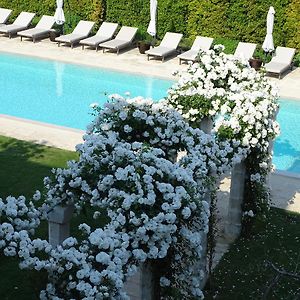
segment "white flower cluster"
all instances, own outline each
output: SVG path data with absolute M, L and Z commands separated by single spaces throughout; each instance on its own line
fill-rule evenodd
M 41 214 L 39 210 L 37 210 L 32 202 L 27 204 L 24 195 L 17 198 L 10 196 L 3 200 L 0 197 L 0 221 L 1 219 L 0 228 L 0 249 L 3 249 L 4 254 L 7 256 L 12 256 L 16 255 L 17 242 L 25 233 L 26 237 L 28 236 L 27 232 L 30 234 L 34 234 L 34 230 L 40 225 L 40 218 Z
M 74 203 L 79 212 L 84 205 L 89 205 L 101 211 L 105 210 L 110 219 L 108 227 L 116 232 L 127 232 L 132 254 L 126 267 L 150 260 L 154 261 L 166 258 L 171 248 L 173 255 L 178 258 L 169 266 L 173 271 L 171 277 L 165 276 L 170 282 L 170 287 L 181 286 L 182 293 L 200 297 L 202 293 L 199 287 L 200 273 L 192 275 L 193 262 L 201 258 L 201 234 L 205 234 L 208 230 L 209 205 L 203 198 L 214 179 L 211 175 L 221 174 L 241 159 L 245 153 L 236 151 L 239 145 L 226 142 L 221 142 L 197 129 L 190 127 L 180 114 L 163 102 L 155 103 L 148 99 L 138 98 L 128 99 L 114 94 L 112 101 L 99 110 L 99 114 L 84 137 L 85 142 L 77 147 L 80 157 L 78 162 L 69 162 L 68 168 L 55 170 L 55 180 L 47 178 L 45 182 L 48 189 L 47 200 L 49 206 Z M 176 162 L 177 151 L 185 151 L 185 155 Z M 184 265 L 191 276 L 181 276 L 185 269 L 177 266 Z M 163 279 L 162 282 L 165 287 L 167 281 Z M 102 215 L 95 213 L 94 218 Z
M 204 272 L 194 267 L 195 263 L 202 258 L 202 237 L 208 232 L 209 204 L 204 199 L 217 174 L 221 174 L 242 158 L 245 154 L 239 146 L 239 142 L 231 143 L 217 140 L 213 135 L 208 135 L 197 129 L 190 127 L 180 114 L 163 102 L 157 103 L 142 98 L 128 99 L 115 95 L 109 103 L 101 110 L 84 138 L 85 142 L 77 147 L 80 156 L 78 161 L 69 161 L 67 169 L 55 169 L 53 179 L 45 178 L 44 182 L 47 189 L 46 201 L 38 211 L 31 203 L 26 207 L 25 198 L 16 199 L 8 198 L 2 206 L 0 242 L 4 241 L 6 255 L 17 256 L 21 259 L 20 267 L 47 271 L 49 275 L 49 282 L 45 290 L 41 292 L 41 299 L 125 299 L 126 295 L 122 292 L 123 284 L 127 276 L 134 272 L 139 264 L 145 262 L 159 263 L 163 261 L 167 268 L 161 268 L 159 280 L 163 289 L 167 290 L 176 288 L 183 298 L 204 298 L 199 284 Z M 81 241 L 70 237 L 55 249 L 48 242 L 38 239 L 31 239 L 27 231 L 36 227 L 44 213 L 57 205 L 64 205 L 75 204 L 78 213 L 85 206 L 90 206 L 97 212 L 93 215 L 96 219 L 103 214 L 109 217 L 109 222 L 103 229 L 93 228 L 86 224 L 79 225 L 84 237 Z M 179 159 L 175 159 L 179 151 L 184 151 L 185 155 Z M 14 221 L 25 213 L 21 226 L 19 221 Z M 36 193 L 33 198 L 39 201 L 41 193 Z M 6 223 L 2 222 L 4 215 Z
M 266 78 L 264 73 L 258 72 L 249 66 L 249 63 L 241 58 L 230 55 L 226 55 L 219 46 L 215 48 L 199 55 L 197 63 L 190 64 L 187 71 L 181 73 L 178 80 L 169 91 L 167 100 L 174 107 L 187 119 L 192 122 L 207 117 L 213 118 L 215 122 L 215 131 L 232 139 L 239 140 L 244 147 L 259 147 L 268 148 L 269 139 L 273 139 L 279 132 L 278 124 L 275 119 L 278 108 L 277 97 L 278 99 L 278 90 L 273 83 Z
M 192 124 L 198 126 L 203 118 L 211 118 L 214 124 L 213 130 L 220 139 L 224 139 L 232 143 L 239 143 L 239 147 L 244 149 L 248 153 L 251 165 L 251 172 L 249 177 L 252 183 L 251 188 L 257 191 L 255 199 L 261 204 L 251 206 L 255 211 L 259 210 L 258 206 L 267 207 L 269 202 L 268 189 L 265 183 L 265 176 L 271 169 L 270 141 L 274 139 L 279 133 L 279 126 L 275 119 L 278 109 L 278 88 L 266 78 L 264 72 L 258 72 L 249 66 L 249 62 L 241 58 L 225 54 L 222 47 L 217 46 L 213 49 L 199 54 L 196 64 L 190 64 L 187 70 L 179 75 L 179 80 L 169 91 L 167 101 Z M 238 152 L 244 152 L 239 148 Z

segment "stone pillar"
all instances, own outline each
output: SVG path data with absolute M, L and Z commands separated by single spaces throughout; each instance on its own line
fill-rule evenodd
M 127 281 L 125 283 L 124 288 L 127 294 L 130 298 L 132 300 L 154 300 L 155 298 L 154 282 L 153 277 L 153 273 L 149 264 L 140 264 L 142 265 L 138 268 L 137 273 L 132 276 L 128 277 Z
M 228 219 L 226 223 L 225 230 L 225 235 L 229 240 L 234 241 L 240 234 L 241 230 L 242 210 L 242 206 L 244 199 L 244 192 L 245 182 L 246 170 L 244 160 L 242 162 L 234 166 L 231 175 L 231 181 L 229 201 L 228 210 Z
M 73 205 L 63 207 L 61 206 L 55 206 L 48 214 L 48 225 L 49 243 L 54 247 L 60 244 L 67 238 L 70 236 L 70 221 L 72 217 L 74 209 Z
M 200 129 L 206 133 L 209 134 L 211 133 L 213 126 L 213 122 L 211 118 L 209 117 L 205 117 L 201 120 L 200 125 Z

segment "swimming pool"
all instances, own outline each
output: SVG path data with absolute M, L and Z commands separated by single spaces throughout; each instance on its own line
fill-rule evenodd
M 7 54 L 0 54 L 0 114 L 2 114 L 84 130 L 93 118 L 90 104 L 96 102 L 102 104 L 107 101 L 107 94 L 117 93 L 123 95 L 129 91 L 133 97 L 140 95 L 158 100 L 166 96 L 166 92 L 173 82 L 169 80 L 98 69 L 63 63 Z M 300 173 L 300 124 L 299 120 L 300 108 L 300 101 L 281 99 L 278 117 L 281 128 L 281 135 L 275 140 L 273 162 L 278 170 Z
M 277 119 L 279 121 L 281 133 L 279 137 L 276 140 L 274 146 L 274 153 L 273 162 L 278 170 L 281 170 L 296 173 L 300 173 L 300 117 L 300 101 L 284 99 L 280 99 L 280 108 Z
M 113 71 L 82 66 L 7 54 L 0 54 L 0 114 L 4 114 L 22 118 L 84 130 L 93 118 L 91 112 L 90 103 L 97 103 L 102 104 L 108 100 L 106 95 L 117 93 L 123 95 L 127 92 L 132 96 L 140 96 L 149 97 L 158 100 L 166 96 L 166 91 L 174 82 L 156 78 Z

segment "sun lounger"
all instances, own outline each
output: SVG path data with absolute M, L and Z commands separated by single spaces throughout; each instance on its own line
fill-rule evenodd
M 282 74 L 289 69 L 292 69 L 292 61 L 296 50 L 293 48 L 281 47 L 277 47 L 274 56 L 269 63 L 265 64 L 265 68 L 268 73 L 270 73 L 277 74 L 279 79 L 280 79 Z
M 74 45 L 74 44 L 79 43 L 79 41 L 85 38 L 87 38 L 95 23 L 96 22 L 86 21 L 79 21 L 79 22 L 71 34 L 63 35 L 54 39 L 58 42 L 58 46 L 60 46 L 61 43 L 70 44 L 72 49 Z
M 198 36 L 197 36 L 190 50 L 187 51 L 177 56 L 179 59 L 179 63 L 180 65 L 182 61 L 195 61 L 196 58 L 200 50 L 205 51 L 209 50 L 210 46 L 211 47 L 213 40 L 213 38 Z
M 247 60 L 249 60 L 253 55 L 257 45 L 258 44 L 252 43 L 239 42 L 234 54 L 235 57 L 241 57 Z
M 183 35 L 179 33 L 177 33 L 167 32 L 164 37 L 159 46 L 149 50 L 145 52 L 147 54 L 147 58 L 149 61 L 150 56 L 162 58 L 162 62 L 164 61 L 165 57 L 166 57 L 175 53 L 176 53 L 177 48 L 181 39 Z
M 28 27 L 35 15 L 34 13 L 25 12 L 21 12 L 14 22 L 12 24 L 6 25 L 0 27 L 0 33 L 8 34 L 9 38 L 11 38 L 13 34 L 17 33 L 17 32 L 25 29 Z
M 43 15 L 39 22 L 38 23 L 35 28 L 28 29 L 26 30 L 20 31 L 17 33 L 21 38 L 21 42 L 23 37 L 31 38 L 35 43 L 36 39 L 45 37 L 49 36 L 50 32 L 51 29 L 55 22 L 54 18 L 53 16 Z
M 122 26 L 120 30 L 114 39 L 111 40 L 100 44 L 99 47 L 103 48 L 103 52 L 105 52 L 105 49 L 113 50 L 117 52 L 118 55 L 121 48 L 122 49 L 132 45 L 134 39 L 137 32 L 138 28 L 125 26 Z
M 6 22 L 10 15 L 12 11 L 11 9 L 1 8 L 0 9 L 0 26 L 2 26 L 2 24 L 6 23 Z
M 81 45 L 83 50 L 85 45 L 93 47 L 98 51 L 99 45 L 99 44 L 107 41 L 111 39 L 112 39 L 113 36 L 117 29 L 118 25 L 117 23 L 103 22 L 100 27 L 96 34 L 96 35 L 90 37 L 82 40 L 80 42 Z

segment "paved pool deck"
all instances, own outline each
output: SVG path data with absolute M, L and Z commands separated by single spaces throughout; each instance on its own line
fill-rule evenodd
M 100 68 L 105 68 L 119 71 L 130 72 L 137 74 L 152 76 L 168 79 L 174 79 L 173 72 L 177 70 L 184 70 L 186 65 L 179 65 L 177 57 L 168 59 L 163 63 L 159 60 L 153 60 L 147 61 L 147 57 L 139 53 L 137 48 L 127 49 L 123 51 L 118 55 L 113 53 L 97 51 L 87 48 L 82 50 L 80 46 L 71 49 L 70 47 L 62 45 L 59 47 L 54 43 L 47 39 L 33 43 L 25 39 L 21 42 L 19 36 L 11 39 L 4 37 L 0 37 L 0 52 L 10 53 L 36 57 L 44 59 L 55 60 Z M 0 135 L 8 136 L 41 144 L 69 150 L 74 150 L 76 145 L 82 142 L 83 131 L 77 130 L 6 116 L 0 114 Z M 283 208 L 300 212 L 300 176 L 280 173 L 274 173 L 271 177 L 271 183 L 274 205 Z M 280 80 L 274 78 L 270 78 L 277 83 L 280 89 L 280 96 L 284 98 L 300 99 L 300 68 L 297 68 L 287 74 Z M 229 189 L 230 179 L 222 183 L 222 191 L 228 193 Z

